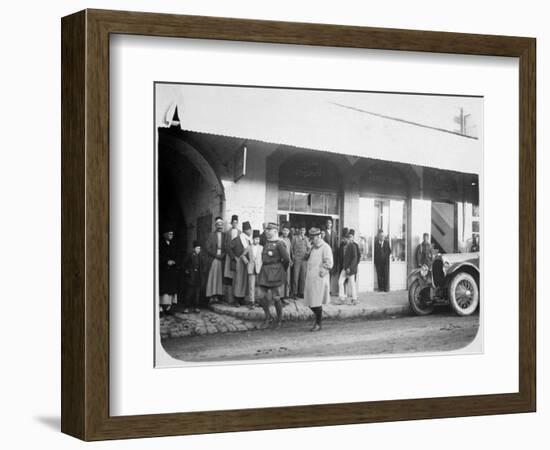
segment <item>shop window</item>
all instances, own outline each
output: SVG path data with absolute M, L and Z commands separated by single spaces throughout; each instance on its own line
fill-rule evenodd
M 291 210 L 299 212 L 309 212 L 308 202 L 309 198 L 309 196 L 307 193 L 295 192 L 293 194 L 294 201 L 292 205 L 291 203 Z
M 390 243 L 392 252 L 391 257 L 392 261 L 398 261 L 405 262 L 406 244 L 406 218 L 404 205 L 403 201 L 392 201 L 390 203 L 390 221 L 389 225 L 390 231 Z
M 299 192 L 281 189 L 280 188 L 278 196 L 278 209 L 282 211 L 287 211 L 331 215 L 338 215 L 338 198 L 336 193 L 315 193 Z
M 281 210 L 290 210 L 290 204 L 291 192 L 290 192 L 286 190 L 279 190 L 278 197 L 278 209 Z

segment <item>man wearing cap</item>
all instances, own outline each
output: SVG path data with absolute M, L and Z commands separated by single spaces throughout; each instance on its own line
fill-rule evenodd
M 262 264 L 258 279 L 258 284 L 262 293 L 261 305 L 265 313 L 265 320 L 263 324 L 264 328 L 272 324 L 273 320 L 270 310 L 270 306 L 271 300 L 273 300 L 277 315 L 277 319 L 275 325 L 278 329 L 282 324 L 282 311 L 283 307 L 281 297 L 283 296 L 284 284 L 286 280 L 286 271 L 290 262 L 290 257 L 285 244 L 278 238 L 278 225 L 274 223 L 268 223 L 266 230 L 266 243 L 262 251 Z
M 159 243 L 159 280 L 160 314 L 170 314 L 171 306 L 177 303 L 178 279 L 178 267 L 179 253 L 177 248 L 173 241 L 174 235 L 174 231 L 170 226 L 166 226 Z
M 185 283 L 187 287 L 187 293 L 185 301 L 185 307 L 183 311 L 184 314 L 190 312 L 191 307 L 195 313 L 200 313 L 199 307 L 201 295 L 203 295 L 206 284 L 207 270 L 207 265 L 208 263 L 204 254 L 201 250 L 201 244 L 197 241 L 193 241 L 193 249 L 186 259 L 183 266 L 184 271 Z
M 356 277 L 359 260 L 358 249 L 351 237 L 352 229 L 343 235 L 342 246 L 339 250 L 339 264 L 340 272 L 338 282 L 339 287 L 338 294 L 339 298 L 342 302 L 346 302 L 346 293 L 344 287 L 347 280 L 348 290 L 348 294 L 351 294 L 352 304 L 357 303 L 357 296 Z
M 252 242 L 245 251 L 242 257 L 247 262 L 248 284 L 248 298 L 249 306 L 253 307 L 256 301 L 256 279 L 261 270 L 262 264 L 262 255 L 263 247 L 260 243 L 260 234 L 259 230 L 253 230 L 253 237 Z
M 330 271 L 333 266 L 333 258 L 332 251 L 326 242 L 321 239 L 319 228 L 310 228 L 309 235 L 312 239 L 312 247 L 307 260 L 307 273 L 305 281 L 304 298 L 304 304 L 312 309 L 315 316 L 315 321 L 311 331 L 317 331 L 321 330 L 322 314 L 322 305 L 330 303 Z
M 240 304 L 244 304 L 244 299 L 247 293 L 248 271 L 248 261 L 245 256 L 243 260 L 243 254 L 250 244 L 252 233 L 252 229 L 249 222 L 243 222 L 243 232 L 239 234 L 236 238 L 232 240 L 230 245 L 232 254 L 234 259 L 231 263 L 235 268 L 234 270 L 233 283 L 233 295 L 237 308 Z
M 292 238 L 292 242 L 291 246 L 293 258 L 292 281 L 292 291 L 294 297 L 303 297 L 307 266 L 307 259 L 311 246 L 309 239 L 306 236 L 306 230 L 305 226 L 301 226 L 298 231 L 298 234 Z
M 206 247 L 208 259 L 209 269 L 206 288 L 206 297 L 212 301 L 216 300 L 219 301 L 223 296 L 223 284 L 224 262 L 226 255 L 226 250 L 223 230 L 224 222 L 222 218 L 218 216 L 215 220 L 215 231 L 210 234 L 207 240 Z
M 237 215 L 232 215 L 231 220 L 231 228 L 224 233 L 225 247 L 227 251 L 224 267 L 224 281 L 226 293 L 226 299 L 230 304 L 234 304 L 235 302 L 233 294 L 233 279 L 235 275 L 236 265 L 235 255 L 232 252 L 231 243 L 241 232 L 238 228 L 239 220 Z

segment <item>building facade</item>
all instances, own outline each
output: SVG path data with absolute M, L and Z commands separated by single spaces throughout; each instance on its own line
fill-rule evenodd
M 417 158 L 407 162 L 406 157 L 392 158 L 397 132 L 405 134 L 423 127 L 410 123 L 395 130 L 387 131 L 387 159 L 358 155 L 357 151 L 346 153 L 292 145 L 293 129 L 287 129 L 288 136 L 278 142 L 257 139 L 253 136 L 221 134 L 186 127 L 186 103 L 169 92 L 157 106 L 157 127 L 159 227 L 163 221 L 176 224 L 182 248 L 188 249 L 194 239 L 202 241 L 212 229 L 215 216 L 221 215 L 227 221 L 235 213 L 241 221 L 249 221 L 255 229 L 261 229 L 261 224 L 268 221 L 289 222 L 293 226 L 323 226 L 328 218 L 332 218 L 337 234 L 345 227 L 354 229 L 361 253 L 358 277 L 359 291 L 372 291 L 377 287 L 373 258 L 373 245 L 377 230 L 382 229 L 390 241 L 392 251 L 390 259 L 390 290 L 406 289 L 407 275 L 415 266 L 414 253 L 425 232 L 429 233 L 435 248 L 445 253 L 470 251 L 472 236 L 480 233 L 479 200 L 479 174 L 417 164 Z M 477 138 L 425 127 L 419 131 L 426 134 L 425 144 L 442 146 L 434 151 L 460 151 L 460 142 L 470 147 L 474 139 L 481 155 L 481 146 Z M 174 122 L 175 107 L 179 104 L 181 108 Z M 386 117 L 376 117 L 377 121 L 392 121 Z M 445 147 L 451 141 L 453 148 Z

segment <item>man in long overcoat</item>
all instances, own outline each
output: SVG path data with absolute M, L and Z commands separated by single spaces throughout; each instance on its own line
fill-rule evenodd
M 173 240 L 174 236 L 174 232 L 171 227 L 166 227 L 159 242 L 159 278 L 160 314 L 169 313 L 172 305 L 177 303 L 179 259 L 179 252 Z
M 249 222 L 243 222 L 243 232 L 231 241 L 230 250 L 233 259 L 230 264 L 234 266 L 232 286 L 233 290 L 234 306 L 238 307 L 240 304 L 244 304 L 244 299 L 247 293 L 247 287 L 248 275 L 247 264 L 248 260 L 242 257 L 245 251 L 251 243 L 252 228 Z
M 226 300 L 231 304 L 235 304 L 233 293 L 233 279 L 235 275 L 236 266 L 235 261 L 235 256 L 232 252 L 231 243 L 241 232 L 238 227 L 239 220 L 237 215 L 233 215 L 231 218 L 231 227 L 224 234 L 226 252 L 226 257 L 224 267 L 224 280 L 226 295 Z
M 224 222 L 221 217 L 216 217 L 215 222 L 216 229 L 208 237 L 206 244 L 206 250 L 208 259 L 209 268 L 206 289 L 206 297 L 210 299 L 210 301 L 220 300 L 223 296 L 223 283 L 224 263 L 226 256 L 226 248 L 223 230 Z
M 374 244 L 374 262 L 377 274 L 378 288 L 379 291 L 389 291 L 389 259 L 391 254 L 391 250 L 388 239 L 384 235 L 384 231 L 380 229 Z
M 326 242 L 323 241 L 320 236 L 320 229 L 312 227 L 309 231 L 309 235 L 312 239 L 312 247 L 307 260 L 307 273 L 305 282 L 304 297 L 304 304 L 312 309 L 315 316 L 315 322 L 310 331 L 317 331 L 321 330 L 322 314 L 322 305 L 330 303 L 330 271 L 333 266 L 333 258 L 332 251 Z

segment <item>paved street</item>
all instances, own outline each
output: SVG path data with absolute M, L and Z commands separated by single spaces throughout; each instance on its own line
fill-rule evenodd
M 443 311 L 433 315 L 424 317 L 400 317 L 392 319 L 376 320 L 363 319 L 324 320 L 322 332 L 309 333 L 310 323 L 306 321 L 286 322 L 283 328 L 278 330 L 259 330 L 242 328 L 241 332 L 207 334 L 199 336 L 188 336 L 163 340 L 163 347 L 172 357 L 186 361 L 213 361 L 256 360 L 269 358 L 351 356 L 438 351 L 448 351 L 462 348 L 473 340 L 479 327 L 479 316 L 459 317 L 447 311 Z

